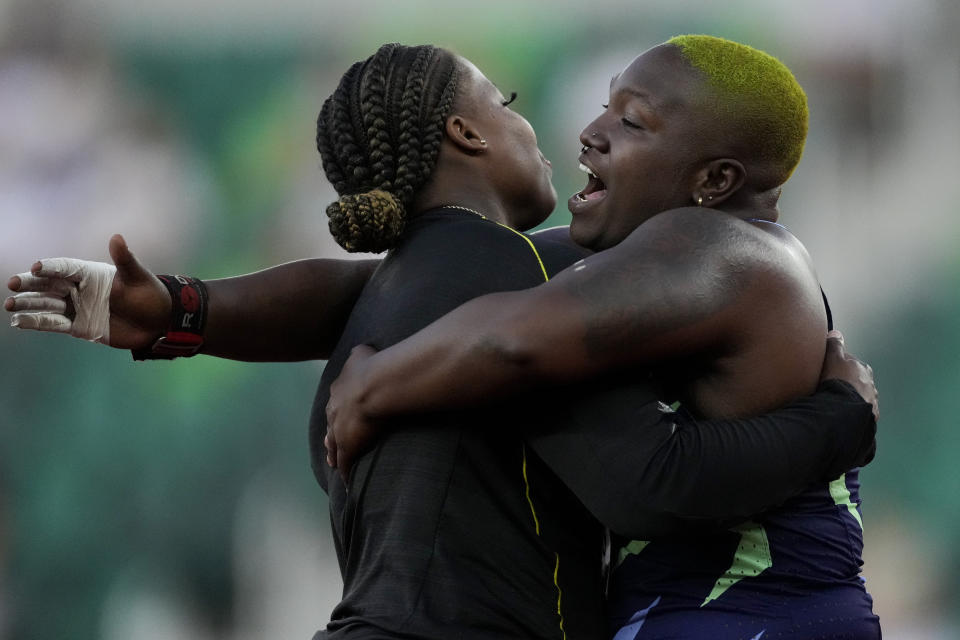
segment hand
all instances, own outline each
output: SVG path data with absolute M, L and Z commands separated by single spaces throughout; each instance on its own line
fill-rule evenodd
M 114 265 L 67 258 L 44 259 L 34 264 L 29 272 L 10 277 L 8 288 L 18 293 L 5 301 L 5 309 L 12 312 L 11 325 L 20 328 L 64 333 L 123 349 L 136 349 L 150 346 L 167 327 L 171 312 L 171 303 L 168 291 L 155 275 L 142 266 L 129 250 L 122 236 L 114 235 L 110 240 L 109 249 Z
M 377 351 L 365 344 L 354 347 L 338 378 L 331 384 L 330 397 L 326 406 L 327 432 L 324 442 L 327 452 L 327 463 L 333 468 L 337 468 L 346 482 L 354 459 L 371 447 L 377 436 L 376 422 L 373 418 L 365 414 L 362 407 L 365 373 L 370 359 Z
M 879 421 L 879 401 L 872 368 L 845 350 L 843 336 L 839 331 L 833 330 L 828 333 L 826 354 L 820 378 L 821 382 L 828 379 L 840 379 L 850 384 L 865 400 L 872 405 L 875 420 Z

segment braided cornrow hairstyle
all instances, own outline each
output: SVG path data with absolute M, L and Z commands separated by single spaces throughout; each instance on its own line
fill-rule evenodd
M 417 193 L 427 182 L 436 164 L 444 132 L 444 123 L 452 108 L 456 94 L 460 65 L 453 53 L 430 45 L 412 46 L 385 44 L 370 58 L 354 64 L 343 76 L 336 90 L 323 104 L 317 123 L 317 146 L 326 176 L 341 197 L 326 208 L 331 232 L 340 245 L 350 252 L 380 252 L 393 247 L 405 228 L 408 209 Z

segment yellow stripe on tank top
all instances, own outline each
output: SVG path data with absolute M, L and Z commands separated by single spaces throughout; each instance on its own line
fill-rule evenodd
M 525 444 L 522 449 L 522 472 L 525 488 L 525 495 L 532 514 L 536 534 L 540 536 L 540 529 L 539 520 L 530 493 L 530 485 L 527 473 L 527 464 Z M 562 608 L 562 592 L 559 582 L 559 567 L 560 561 L 558 552 L 554 552 L 555 560 L 555 566 L 553 574 L 553 580 L 557 593 L 557 611 L 560 621 L 561 637 L 565 640 L 564 618 Z M 508 226 L 481 216 L 486 220 L 493 222 L 517 235 L 527 243 L 537 260 L 545 281 L 549 281 L 549 276 L 540 255 L 531 239 L 524 234 Z
M 527 462 L 525 445 L 522 445 L 522 473 L 524 481 L 526 498 L 529 505 L 533 519 L 536 534 L 540 537 L 540 529 L 539 522 L 533 502 L 530 495 L 530 486 L 527 473 Z M 559 571 L 559 554 L 554 551 L 555 561 L 555 566 L 553 574 L 553 581 L 557 591 L 557 612 L 560 620 L 559 624 L 562 637 L 565 640 L 564 618 L 562 610 L 562 591 L 560 586 L 558 577 Z

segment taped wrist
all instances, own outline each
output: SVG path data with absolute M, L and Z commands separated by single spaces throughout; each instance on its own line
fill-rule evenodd
M 204 284 L 200 279 L 179 275 L 157 275 L 169 291 L 171 298 L 171 321 L 166 331 L 151 347 L 132 350 L 134 360 L 169 359 L 192 356 L 199 352 L 203 345 L 203 335 L 208 307 L 208 295 Z

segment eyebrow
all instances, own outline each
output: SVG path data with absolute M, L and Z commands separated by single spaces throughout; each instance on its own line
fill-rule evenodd
M 650 94 L 639 90 L 625 87 L 617 91 L 627 94 L 632 98 L 641 102 L 646 110 L 652 114 L 656 114 L 660 112 L 657 104 L 651 98 Z
M 626 93 L 635 98 L 640 100 L 645 103 L 650 110 L 655 111 L 657 106 L 651 98 L 650 94 L 644 91 L 628 87 L 623 87 L 618 91 Z M 614 83 L 619 79 L 620 74 L 616 74 L 611 79 L 610 84 L 610 88 L 612 92 Z

